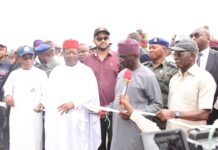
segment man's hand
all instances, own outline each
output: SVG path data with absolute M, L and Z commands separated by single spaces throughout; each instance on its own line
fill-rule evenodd
M 127 95 L 122 96 L 120 97 L 120 101 L 119 102 L 121 106 L 124 110 L 125 111 L 122 111 L 118 114 L 120 115 L 122 119 L 127 120 L 129 120 L 131 115 L 134 110 L 133 106 L 129 103 L 129 100 Z
M 64 113 L 68 113 L 69 111 L 75 107 L 73 103 L 74 102 L 68 102 L 66 103 L 65 103 L 61 105 L 57 108 L 60 113 L 61 111 L 61 115 Z
M 99 117 L 102 119 L 106 117 L 107 113 L 106 111 L 102 110 L 101 109 L 98 113 Z
M 15 102 L 12 96 L 11 95 L 7 95 L 5 98 L 6 105 L 9 106 L 14 106 Z
M 156 113 L 156 116 L 162 121 L 167 121 L 168 119 L 175 118 L 175 114 L 174 111 L 172 111 L 168 109 L 163 109 L 159 111 Z
M 125 96 L 121 96 L 119 103 L 120 103 L 120 105 L 124 108 L 122 109 L 128 110 L 126 111 L 130 113 L 130 116 L 134 110 L 135 110 L 131 104 L 130 105 L 128 97 L 126 94 Z
M 43 111 L 44 107 L 40 102 L 35 109 L 34 107 L 34 111 L 38 113 Z
M 124 112 L 120 112 L 119 115 L 120 115 L 122 119 L 127 120 L 129 120 L 131 115 L 131 113 L 130 112 L 122 111 Z

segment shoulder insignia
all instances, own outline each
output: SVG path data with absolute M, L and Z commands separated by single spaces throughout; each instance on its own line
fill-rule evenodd
M 175 63 L 173 62 L 167 62 L 165 63 L 169 66 L 177 69 L 177 67 Z
M 144 65 L 146 66 L 152 64 L 152 61 L 147 61 L 141 64 Z

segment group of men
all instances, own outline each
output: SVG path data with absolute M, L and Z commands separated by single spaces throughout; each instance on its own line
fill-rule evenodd
M 36 52 L 41 54 L 43 53 L 45 57 L 41 57 L 39 61 L 43 62 L 44 68 L 48 67 L 47 55 L 52 55 L 46 51 L 49 54 L 44 54 L 45 49 L 49 49 L 51 47 L 47 44 L 42 44 L 34 50 L 33 47 L 27 46 L 21 46 L 18 50 L 18 61 L 21 67 L 10 74 L 3 87 L 6 105 L 11 108 L 10 113 L 9 127 L 10 129 L 10 149 L 13 150 L 25 149 L 32 150 L 39 150 L 43 148 L 43 142 L 42 138 L 43 128 L 43 111 L 45 111 L 45 149 L 92 149 L 94 150 L 98 148 L 100 144 L 100 122 L 98 116 L 95 114 L 91 114 L 86 107 L 93 105 L 99 106 L 98 89 L 96 78 L 92 70 L 85 65 L 79 62 L 79 43 L 75 40 L 66 40 L 63 44 L 63 54 L 65 62 L 65 65 L 59 65 L 52 69 L 45 72 L 38 68 L 38 65 L 34 66 Z M 84 88 L 83 83 L 87 84 Z
M 99 27 L 94 32 L 93 40 L 95 45 L 95 51 L 88 54 L 88 46 L 75 40 L 65 40 L 62 47 L 63 51 L 64 64 L 60 64 L 54 59 L 53 46 L 50 42 L 40 44 L 36 46 L 35 50 L 29 46 L 23 46 L 18 49 L 18 58 L 21 68 L 17 69 L 10 74 L 5 84 L 2 82 L 6 104 L 11 107 L 9 124 L 10 132 L 10 150 L 17 150 L 39 150 L 43 148 L 43 112 L 45 112 L 44 120 L 45 150 L 66 150 L 70 149 L 97 150 L 119 150 L 123 148 L 130 150 L 134 149 L 143 150 L 143 146 L 140 134 L 141 127 L 134 123 L 132 118 L 133 108 L 139 111 L 156 114 L 155 117 L 146 116 L 151 120 L 156 123 L 160 129 L 182 128 L 187 130 L 178 123 L 185 123 L 189 125 L 202 125 L 207 123 L 212 124 L 218 116 L 217 110 L 212 108 L 218 96 L 217 90 L 218 70 L 215 66 L 218 62 L 218 52 L 214 51 L 209 48 L 210 35 L 209 31 L 203 28 L 198 28 L 190 35 L 190 39 L 182 39 L 170 47 L 169 42 L 162 38 L 156 37 L 148 41 L 149 45 L 148 55 L 150 60 L 142 64 L 140 60 L 142 54 L 141 51 L 140 42 L 129 38 L 118 43 L 118 48 L 117 53 L 110 48 L 110 33 L 105 27 Z M 104 111 L 92 112 L 93 106 L 111 107 L 120 111 L 120 113 L 108 113 Z M 173 51 L 173 56 L 176 63 L 167 62 L 165 58 L 169 49 Z M 131 81 L 127 84 L 124 80 L 124 75 L 127 69 L 132 72 Z M 128 107 L 120 100 L 124 99 L 129 101 Z M 34 67 L 35 55 L 37 55 L 38 63 Z M 4 69 L 10 71 L 10 66 L 4 65 Z M 140 126 L 147 127 L 146 123 Z M 0 45 L 0 50 L 5 47 Z M 174 124 L 175 120 L 178 124 Z

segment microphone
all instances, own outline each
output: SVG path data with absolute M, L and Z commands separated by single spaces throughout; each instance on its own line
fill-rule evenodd
M 125 96 L 127 92 L 129 82 L 130 82 L 132 75 L 132 71 L 128 69 L 126 69 L 124 73 L 124 81 L 126 81 L 126 89 L 124 95 Z

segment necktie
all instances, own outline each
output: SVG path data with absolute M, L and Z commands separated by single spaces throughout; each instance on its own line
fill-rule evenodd
M 202 53 L 198 53 L 197 59 L 196 62 L 200 68 L 200 58 L 202 55 Z

